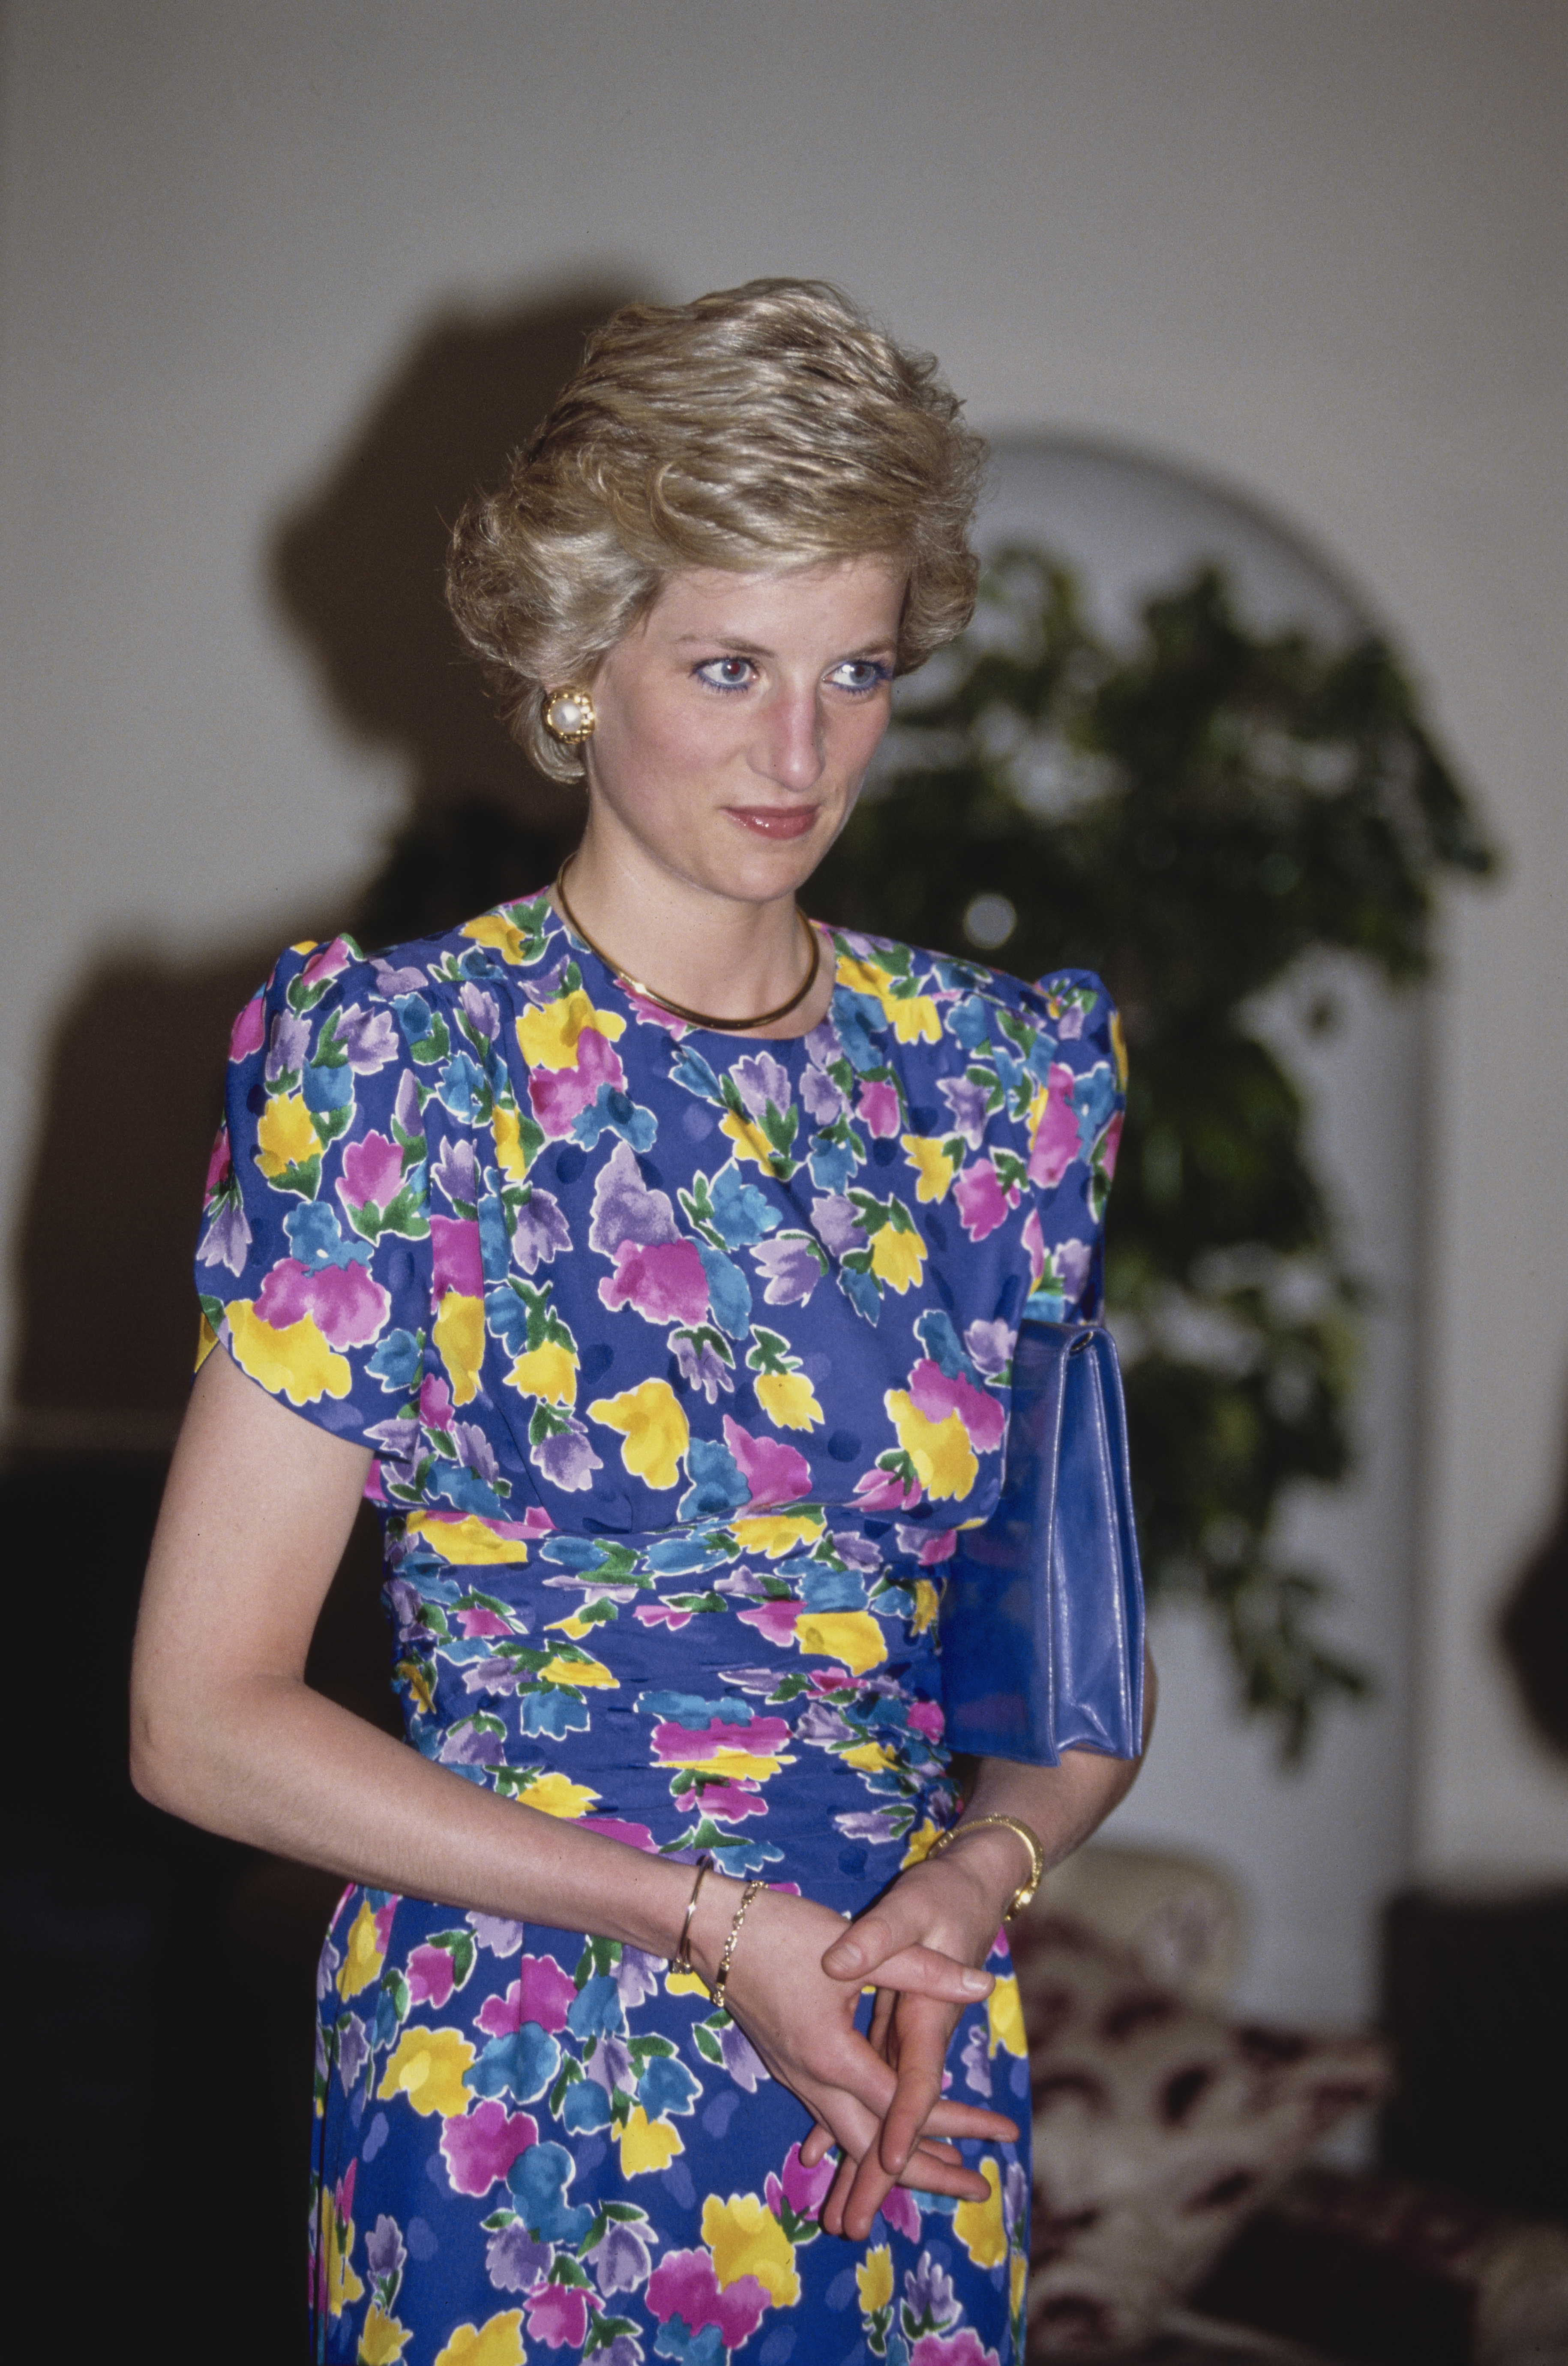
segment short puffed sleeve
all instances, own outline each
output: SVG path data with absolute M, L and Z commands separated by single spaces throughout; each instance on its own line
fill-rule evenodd
M 339 939 L 326 947 L 292 949 L 234 1022 L 223 1123 L 213 1150 L 195 1271 L 203 1316 L 199 1361 L 218 1343 L 254 1381 L 325 1428 L 381 1450 L 388 1414 L 418 1386 L 431 1319 L 430 1226 L 420 1097 L 395 1013 L 353 946 Z
M 1029 1180 L 1035 1202 L 1025 1231 L 1035 1279 L 1025 1313 L 1031 1318 L 1055 1321 L 1097 1320 L 1102 1311 L 1103 1219 L 1124 1120 L 1127 1065 L 1119 1015 L 1101 980 L 1090 971 L 1065 971 L 1042 976 L 1027 1000 L 1036 1031 L 1027 1065 L 1035 1085 L 1029 1110 Z

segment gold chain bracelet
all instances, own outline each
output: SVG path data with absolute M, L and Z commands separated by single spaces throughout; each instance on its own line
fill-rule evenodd
M 926 1853 L 929 1860 L 969 1834 L 986 1826 L 1000 1826 L 1012 1831 L 1026 1845 L 1031 1860 L 1031 1872 L 1025 1880 L 1015 1891 L 1002 1919 L 1007 1921 L 1032 1900 L 1047 1870 L 1044 1846 L 1029 1826 L 1019 1820 L 1004 1814 L 991 1814 L 964 1820 L 943 1831 Z
M 715 2010 L 724 2010 L 727 1984 L 735 1947 L 743 1921 L 753 1899 L 767 1887 L 764 1881 L 755 1879 L 745 1887 L 723 1946 L 711 1994 Z

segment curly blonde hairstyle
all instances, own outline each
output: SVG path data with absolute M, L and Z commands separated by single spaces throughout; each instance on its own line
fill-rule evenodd
M 542 720 L 546 693 L 585 680 L 646 611 L 672 571 L 695 566 L 749 571 L 887 552 L 909 569 L 897 669 L 911 671 L 969 622 L 979 568 L 968 541 L 985 453 L 931 357 L 902 352 L 827 283 L 769 277 L 678 306 L 626 305 L 588 338 L 581 367 L 511 464 L 503 487 L 466 508 L 453 535 L 446 594 L 461 632 L 486 662 L 514 734 L 546 776 L 571 781 L 584 770 L 577 753 L 552 739 Z

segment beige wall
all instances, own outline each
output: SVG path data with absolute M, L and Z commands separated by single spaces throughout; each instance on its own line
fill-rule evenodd
M 1415 1844 L 1420 1864 L 1568 1866 L 1568 1769 L 1528 1742 L 1490 1637 L 1498 1597 L 1554 1510 L 1568 1414 L 1568 1043 L 1562 980 L 1568 915 L 1564 320 L 1563 121 L 1568 15 L 1554 0 L 1380 0 L 798 1 L 764 12 L 696 0 L 577 0 L 573 8 L 484 0 L 15 0 L 5 15 L 0 291 L 6 844 L 0 961 L 0 1187 L 17 1217 L 50 1189 L 39 1152 L 50 1109 L 92 1091 L 85 1008 L 143 1096 L 96 1144 L 107 1223 L 117 1166 L 163 1156 L 169 1039 L 120 1009 L 116 979 L 179 980 L 297 930 L 362 877 L 420 758 L 391 709 L 361 702 L 353 726 L 268 585 L 270 536 L 342 464 L 432 322 L 453 342 L 505 316 L 572 318 L 598 289 L 683 293 L 776 269 L 836 276 L 944 357 L 980 423 L 1122 436 L 1228 478 L 1306 529 L 1394 626 L 1512 858 L 1506 886 L 1457 907 L 1435 1036 L 1428 1148 L 1427 1453 Z M 135 1403 L 123 1306 L 107 1301 L 70 1357 L 101 1414 Z M 473 766 L 501 760 L 474 724 Z

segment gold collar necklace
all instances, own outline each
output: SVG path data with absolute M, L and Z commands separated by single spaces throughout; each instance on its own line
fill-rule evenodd
M 810 943 L 810 961 L 804 980 L 789 998 L 773 1008 L 751 1018 L 717 1017 L 684 1007 L 627 974 L 588 933 L 571 908 L 564 885 L 566 872 L 576 854 L 565 859 L 554 882 L 554 894 L 565 921 L 627 991 L 651 1002 L 691 1026 L 723 1032 L 743 1032 L 771 1024 L 790 1014 L 804 1001 L 817 982 L 821 964 L 821 944 L 818 932 L 798 904 L 793 907 Z

